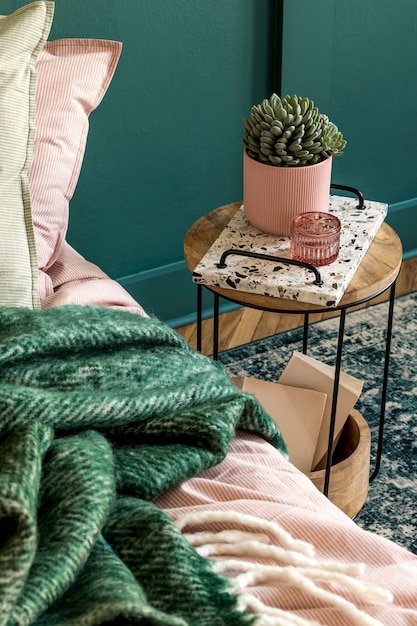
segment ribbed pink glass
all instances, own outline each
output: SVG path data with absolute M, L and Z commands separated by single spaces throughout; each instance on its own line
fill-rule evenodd
M 329 213 L 317 212 L 307 212 L 295 217 L 291 222 L 290 237 L 290 253 L 292 258 L 296 260 L 313 264 L 315 266 L 321 266 L 329 264 L 336 260 L 338 256 L 340 247 L 340 236 L 341 224 L 339 218 Z

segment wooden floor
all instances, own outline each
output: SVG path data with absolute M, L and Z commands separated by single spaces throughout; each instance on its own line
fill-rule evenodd
M 246 343 L 301 326 L 303 322 L 303 316 L 293 314 L 289 315 L 264 312 L 247 308 L 242 308 L 220 316 L 219 337 L 219 351 L 226 350 Z M 403 262 L 400 274 L 397 281 L 396 290 L 396 295 L 400 296 L 417 290 L 417 257 Z M 203 320 L 202 347 L 203 354 L 210 355 L 212 352 L 213 332 L 212 320 Z M 196 324 L 191 324 L 177 328 L 177 330 L 193 348 L 196 348 Z M 311 322 L 333 316 L 337 313 L 311 315 Z M 368 305 L 385 300 L 389 297 L 389 290 L 385 293 L 371 301 Z

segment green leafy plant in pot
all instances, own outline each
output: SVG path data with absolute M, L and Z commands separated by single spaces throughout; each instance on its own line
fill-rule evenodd
M 252 106 L 249 119 L 244 118 L 244 209 L 248 221 L 260 230 L 276 235 L 288 236 L 292 217 L 307 211 L 328 211 L 332 163 L 332 158 L 343 154 L 346 142 L 342 134 L 328 116 L 319 112 L 313 101 L 306 97 L 300 97 L 296 95 L 280 97 L 274 93 L 269 99 L 264 99 L 260 104 Z

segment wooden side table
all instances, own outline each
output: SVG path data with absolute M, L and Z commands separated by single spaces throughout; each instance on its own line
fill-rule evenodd
M 372 481 L 378 473 L 381 461 L 390 351 L 395 294 L 395 284 L 402 264 L 402 245 L 398 236 L 390 226 L 384 222 L 378 231 L 338 305 L 331 309 L 293 300 L 204 285 L 204 288 L 212 292 L 214 299 L 214 322 L 213 358 L 218 359 L 219 305 L 220 297 L 247 307 L 284 314 L 304 314 L 303 352 L 307 353 L 309 315 L 315 313 L 324 313 L 330 311 L 340 311 L 340 315 L 331 420 L 329 436 L 329 447 L 323 493 L 328 494 L 332 456 L 331 452 L 334 433 L 334 424 L 336 412 L 346 313 L 350 309 L 373 299 L 390 288 L 389 305 L 382 387 L 379 427 L 375 468 L 369 479 Z M 203 216 L 193 224 L 185 236 L 184 245 L 184 255 L 188 270 L 193 271 L 243 202 L 237 201 L 220 207 Z M 202 314 L 202 285 L 197 284 L 197 349 L 201 350 Z

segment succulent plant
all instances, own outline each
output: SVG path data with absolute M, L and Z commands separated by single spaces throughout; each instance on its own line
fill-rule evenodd
M 280 166 L 299 166 L 315 164 L 331 156 L 338 156 L 343 154 L 346 142 L 335 124 L 331 122 L 327 116 L 319 112 L 313 101 L 306 97 L 292 96 L 287 95 L 281 98 L 274 93 L 269 99 L 265 99 L 259 104 L 251 107 L 250 119 L 243 119 L 244 127 L 244 135 L 243 142 L 249 157 L 266 164 Z

